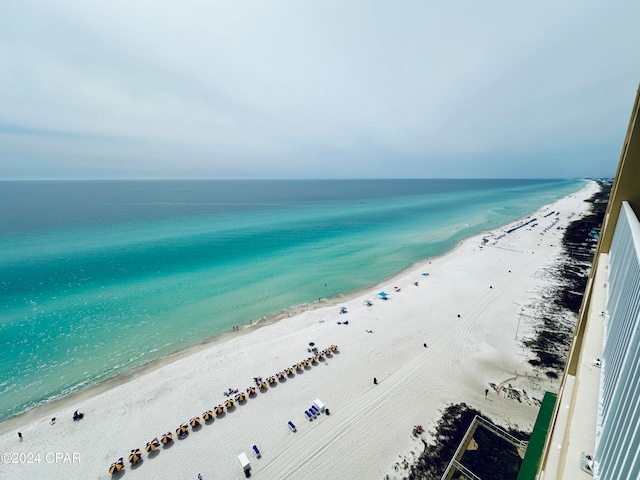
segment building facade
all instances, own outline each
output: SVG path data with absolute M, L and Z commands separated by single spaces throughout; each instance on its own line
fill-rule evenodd
M 619 214 L 609 254 L 609 261 L 604 331 L 604 339 L 596 437 L 594 461 L 594 477 L 602 480 L 630 478 L 640 479 L 640 222 L 628 203 L 623 201 Z
M 636 96 L 591 269 L 584 294 L 565 369 L 558 392 L 556 404 L 547 428 L 548 432 L 540 458 L 535 478 L 539 480 L 559 479 L 640 480 L 640 225 L 638 219 L 640 205 L 640 89 Z

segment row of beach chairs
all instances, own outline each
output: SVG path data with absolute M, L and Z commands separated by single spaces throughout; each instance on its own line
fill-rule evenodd
M 312 405 L 309 409 L 304 411 L 306 418 L 310 421 L 311 421 L 317 417 L 320 413 L 320 410 L 314 405 Z
M 305 416 L 310 422 L 322 413 L 329 415 L 329 411 L 324 404 L 320 399 L 316 399 L 308 410 L 305 410 Z M 288 426 L 292 432 L 296 432 L 296 426 L 290 421 L 288 421 Z

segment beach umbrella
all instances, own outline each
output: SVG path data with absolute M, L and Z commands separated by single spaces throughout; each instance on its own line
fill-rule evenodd
M 243 392 L 241 392 L 236 395 L 235 399 L 237 402 L 241 402 L 245 400 L 246 398 L 246 394 Z
M 225 402 L 225 407 L 226 405 L 227 409 L 231 408 L 234 404 L 234 400 L 230 398 Z
M 369 300 L 365 300 L 364 303 L 367 306 L 372 306 L 372 302 Z
M 196 427 L 196 426 L 200 425 L 201 421 L 200 417 L 195 417 L 191 419 L 190 422 L 189 422 L 192 427 Z
M 266 389 L 267 387 L 267 383 L 263 381 L 258 385 L 258 389 L 263 390 L 261 389 Z
M 285 374 L 282 372 L 278 372 L 276 375 L 278 379 L 281 379 L 285 377 Z
M 158 448 L 159 444 L 156 443 L 152 441 L 147 443 L 145 448 L 146 452 L 150 453 Z
M 247 388 L 247 393 L 248 395 L 252 395 L 256 393 L 256 390 L 254 386 L 251 386 Z
M 172 437 L 172 433 L 170 432 L 165 433 L 167 434 L 162 435 L 161 439 L 161 443 L 165 445 L 169 443 L 173 440 Z
M 269 384 L 272 384 L 276 382 L 276 377 L 272 376 L 270 376 L 267 380 Z
M 128 460 L 132 465 L 137 463 L 141 460 L 142 456 L 142 452 L 138 449 L 133 449 L 130 454 L 128 458 Z
M 338 346 L 336 345 L 331 345 L 330 347 L 332 351 L 336 351 L 338 350 Z
M 187 424 L 183 424 L 177 429 L 176 430 L 176 435 L 180 436 L 185 434 L 188 433 L 188 426 Z
M 385 298 L 389 295 L 385 292 L 383 291 L 379 293 L 378 292 L 378 296 L 382 297 L 380 298 Z
M 302 365 L 305 367 L 310 365 L 311 364 L 310 359 L 305 359 L 304 361 L 303 359 Z
M 301 364 L 299 363 L 298 363 L 293 366 L 296 370 L 301 370 L 303 368 Z
M 111 464 L 111 466 L 109 469 L 109 473 L 113 475 L 124 468 L 123 460 L 122 456 L 119 460 Z
M 315 356 L 309 358 L 309 362 L 313 363 L 317 363 L 318 362 L 318 358 Z
M 310 342 L 309 345 L 310 346 L 312 347 L 316 345 L 315 344 L 314 342 Z
M 293 375 L 294 373 L 293 369 L 291 368 L 286 368 L 285 371 L 286 374 L 289 375 Z
M 218 415 L 224 412 L 224 406 L 221 404 L 216 407 L 215 406 L 214 412 Z
M 322 359 L 325 356 L 323 352 L 319 352 L 317 356 L 318 360 Z
M 204 420 L 207 421 L 211 420 L 213 417 L 214 413 L 211 409 L 207 411 L 202 414 Z
M 331 353 L 331 350 L 328 348 L 324 350 L 324 354 L 327 355 L 331 355 L 332 351 Z

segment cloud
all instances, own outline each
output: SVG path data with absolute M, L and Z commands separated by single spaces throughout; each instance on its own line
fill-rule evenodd
M 53 3 L 9 0 L 0 21 L 0 55 L 6 68 L 0 73 L 0 176 L 4 178 L 274 178 L 331 177 L 544 177 L 613 175 L 640 73 L 636 49 L 640 36 L 634 24 L 640 5 L 595 2 L 538 2 L 534 4 L 486 2 L 279 1 L 87 2 L 64 0 Z

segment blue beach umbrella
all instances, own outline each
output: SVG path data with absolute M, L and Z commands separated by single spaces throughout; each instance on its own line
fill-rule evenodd
M 385 298 L 389 295 L 385 292 L 383 291 L 379 293 L 378 292 L 378 296 L 383 297 L 381 298 Z

